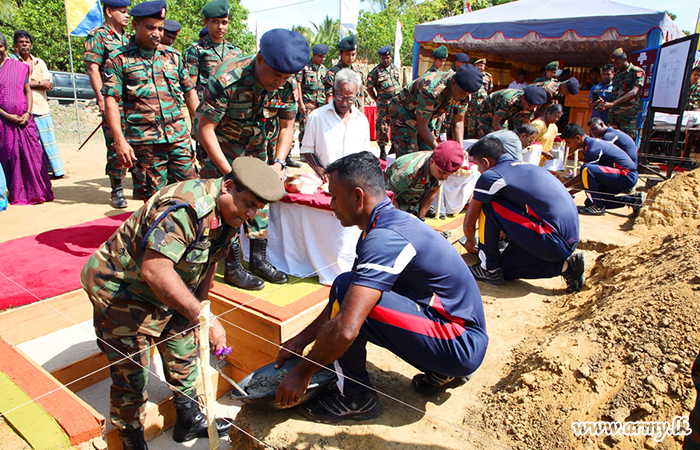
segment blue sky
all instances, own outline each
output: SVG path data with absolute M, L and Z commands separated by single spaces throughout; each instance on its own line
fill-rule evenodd
M 339 17 L 339 0 L 242 0 L 242 4 L 250 11 L 249 20 L 249 29 L 254 32 L 256 20 L 260 36 L 269 29 L 278 28 L 289 28 L 295 25 L 301 25 L 312 27 L 311 22 L 321 24 L 325 17 L 329 16 L 335 19 Z M 663 3 L 663 7 L 659 6 L 659 0 L 614 0 L 617 2 L 654 10 L 667 9 L 679 16 L 676 21 L 679 28 L 693 31 L 697 18 L 699 5 L 697 0 L 674 0 Z M 369 1 L 360 2 L 360 9 L 365 10 L 371 10 L 372 6 Z

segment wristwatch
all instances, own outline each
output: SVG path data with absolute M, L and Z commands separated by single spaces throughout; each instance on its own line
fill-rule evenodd
M 275 158 L 272 164 L 277 163 L 279 163 L 283 169 L 286 169 L 286 164 L 284 160 L 279 158 Z

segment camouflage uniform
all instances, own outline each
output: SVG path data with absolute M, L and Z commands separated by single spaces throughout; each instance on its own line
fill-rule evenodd
M 696 111 L 700 110 L 700 80 L 694 84 L 690 87 L 688 95 L 688 99 L 685 110 L 690 111 Z
M 137 160 L 133 168 L 134 186 L 134 196 L 144 201 L 167 184 L 197 177 L 190 143 L 189 132 L 185 116 L 182 111 L 184 94 L 195 88 L 187 73 L 181 56 L 170 47 L 158 46 L 151 59 L 148 53 L 138 47 L 132 37 L 129 45 L 121 47 L 105 66 L 105 79 L 102 95 L 115 97 L 122 105 L 125 140 L 133 147 Z
M 560 82 L 555 79 L 551 79 L 533 83 L 533 85 L 544 88 L 546 95 L 546 102 L 537 107 L 534 114 L 529 112 L 522 111 L 509 119 L 509 129 L 514 130 L 528 122 L 535 116 L 541 117 L 549 106 L 555 103 L 560 103 L 563 105 L 565 97 L 559 94 L 559 87 L 564 82 Z
M 445 119 L 445 113 L 435 117 L 430 121 L 429 125 L 429 129 L 433 135 L 437 138 L 441 130 L 443 123 Z M 432 66 L 426 70 L 425 74 L 443 72 L 437 69 L 434 65 L 430 65 Z
M 185 52 L 185 61 L 190 77 L 196 78 L 196 84 L 197 94 L 201 103 L 204 91 L 211 75 L 217 65 L 222 62 L 239 57 L 242 54 L 240 48 L 233 44 L 227 41 L 218 44 L 213 42 L 208 34 L 190 45 Z
M 621 105 L 614 106 L 609 109 L 609 125 L 626 133 L 634 140 L 637 136 L 636 129 L 636 121 L 638 112 L 641 110 L 641 97 L 640 95 L 644 82 L 645 75 L 642 69 L 628 62 L 628 66 L 624 69 L 615 73 L 613 80 L 612 97 L 612 101 L 614 101 L 633 89 L 635 86 L 639 87 L 639 92 L 636 97 Z
M 487 72 L 482 72 L 484 84 L 476 93 L 472 93 L 468 105 L 468 109 L 471 113 L 465 117 L 465 138 L 474 138 L 478 137 L 476 114 L 478 112 L 482 102 L 488 97 L 493 87 L 493 78 L 491 74 Z
M 322 65 L 315 65 L 310 61 L 296 76 L 296 82 L 301 85 L 302 101 L 306 108 L 306 112 L 302 116 L 299 124 L 300 128 L 298 140 L 300 144 L 302 143 L 307 119 L 309 114 L 315 109 L 325 105 L 326 97 L 324 85 L 324 81 L 328 70 Z
M 115 55 L 116 51 L 121 47 L 129 43 L 129 35 L 124 29 L 121 35 L 109 25 L 105 25 L 91 30 L 86 38 L 85 45 L 84 61 L 97 64 L 104 83 L 104 71 L 106 62 Z M 107 161 L 105 169 L 105 174 L 116 179 L 123 179 L 126 173 L 126 168 L 124 168 L 118 160 L 114 146 L 114 140 L 106 119 L 102 125 L 107 151 Z
M 128 431 L 139 428 L 147 400 L 146 387 L 150 362 L 148 348 L 154 340 L 161 354 L 166 378 L 172 389 L 191 396 L 197 384 L 196 349 L 193 324 L 180 313 L 160 301 L 140 274 L 145 249 L 151 249 L 174 261 L 174 269 L 191 293 L 195 293 L 209 269 L 221 259 L 223 249 L 237 231 L 224 222 L 217 204 L 222 185 L 222 179 L 206 180 L 197 179 L 170 185 L 163 189 L 121 225 L 117 230 L 90 258 L 81 273 L 81 283 L 94 307 L 94 325 L 99 345 L 111 364 L 110 419 L 118 429 Z M 123 357 L 130 353 L 138 364 Z
M 442 114 L 449 108 L 453 108 L 457 114 L 465 114 L 467 107 L 467 99 L 455 101 L 450 92 L 450 85 L 455 72 L 437 72 L 426 74 L 414 81 L 397 95 L 391 106 L 392 147 L 396 152 L 398 157 L 421 150 L 432 150 L 417 133 L 417 117 L 425 118 L 429 121 L 434 117 Z
M 279 133 L 279 119 L 294 120 L 297 110 L 297 103 L 295 97 L 296 81 L 294 76 L 290 77 L 283 86 L 273 92 L 268 92 L 257 84 L 253 72 L 254 68 L 255 54 L 225 61 L 212 74 L 203 99 L 198 108 L 198 112 L 216 124 L 215 132 L 222 151 L 230 164 L 238 156 L 252 156 L 265 161 L 268 141 L 276 140 Z M 247 222 L 251 226 L 249 237 L 257 239 L 267 239 L 267 205 L 256 214 L 252 222 Z M 218 169 L 207 155 L 203 155 L 203 166 L 200 173 L 203 178 L 214 178 L 220 176 Z
M 502 124 L 519 114 L 528 120 L 532 120 L 533 112 L 525 112 L 522 107 L 523 90 L 508 89 L 504 89 L 490 94 L 481 104 L 479 109 L 474 116 L 477 122 L 477 131 L 479 139 L 487 134 L 495 130 L 492 124 L 494 115 L 500 116 Z
M 384 172 L 386 189 L 394 192 L 394 200 L 401 210 L 417 214 L 421 202 L 429 191 L 440 186 L 442 182 L 432 177 L 430 173 L 430 164 L 432 152 L 428 151 L 420 151 L 401 156 Z
M 369 73 L 367 79 L 367 88 L 375 89 L 377 98 L 376 102 L 377 108 L 376 128 L 377 132 L 377 142 L 380 147 L 384 148 L 389 142 L 389 134 L 390 120 L 389 109 L 394 98 L 401 89 L 398 72 L 393 64 L 389 64 L 388 68 L 379 63 Z
M 333 95 L 333 89 L 336 73 L 345 68 L 348 68 L 359 74 L 362 80 L 362 87 L 355 103 L 356 107 L 361 108 L 362 100 L 366 94 L 365 87 L 364 89 L 365 81 L 364 76 L 360 70 L 354 65 L 348 66 L 342 63 L 342 61 L 337 61 L 339 62 L 330 69 L 328 69 L 323 83 L 325 88 L 325 92 L 326 98 Z

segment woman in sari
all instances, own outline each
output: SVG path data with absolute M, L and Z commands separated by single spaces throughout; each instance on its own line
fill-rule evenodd
M 6 177 L 10 204 L 17 205 L 35 204 L 53 200 L 53 194 L 47 168 L 43 158 L 43 150 L 39 141 L 37 129 L 31 114 L 32 110 L 32 95 L 28 83 L 28 66 L 19 61 L 7 57 L 8 48 L 5 36 L 0 33 L 0 161 Z

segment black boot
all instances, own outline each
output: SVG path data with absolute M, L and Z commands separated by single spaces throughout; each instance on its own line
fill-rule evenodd
M 283 284 L 288 282 L 288 276 L 284 273 L 276 269 L 272 264 L 267 261 L 266 256 L 267 239 L 251 239 L 251 243 L 249 265 L 251 272 L 263 278 L 272 283 L 279 284 Z
M 194 400 L 187 396 L 181 395 L 176 395 L 174 401 L 177 417 L 173 432 L 173 440 L 179 443 L 184 442 L 200 437 L 208 437 L 207 419 L 200 409 L 198 403 Z M 219 438 L 226 435 L 231 425 L 231 419 L 216 419 L 216 425 Z
M 125 431 L 119 430 L 119 434 L 122 444 L 124 450 L 149 450 L 145 440 L 144 435 L 144 428 L 142 427 L 135 430 L 129 431 Z
M 229 248 L 225 263 L 224 279 L 226 283 L 247 290 L 259 290 L 263 288 L 265 283 L 262 279 L 252 274 L 244 268 L 240 260 L 240 245 L 237 237 Z
M 285 160 L 286 167 L 299 168 L 301 167 L 301 164 L 295 161 L 292 157 L 290 152 L 287 156 Z
M 386 146 L 380 146 L 380 152 L 379 159 L 382 160 L 386 161 L 387 157 L 387 153 L 385 147 Z
M 112 187 L 111 194 L 110 204 L 113 208 L 122 209 L 127 208 L 127 203 L 123 192 L 122 179 L 110 177 L 111 189 Z

